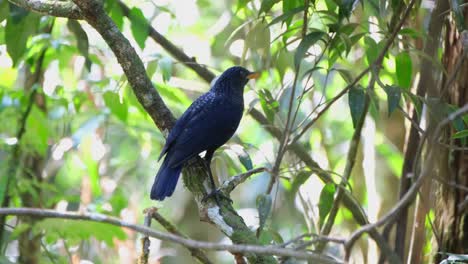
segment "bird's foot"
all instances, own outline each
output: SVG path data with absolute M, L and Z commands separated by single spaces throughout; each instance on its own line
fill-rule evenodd
M 211 198 L 214 198 L 218 206 L 220 206 L 220 198 L 222 198 L 229 201 L 232 205 L 233 202 L 231 198 L 226 195 L 219 189 L 216 189 L 214 190 L 203 197 L 201 201 L 204 203 L 206 203 L 207 200 Z

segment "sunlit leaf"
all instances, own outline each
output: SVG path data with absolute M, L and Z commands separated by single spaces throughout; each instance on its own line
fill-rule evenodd
M 319 212 L 319 225 L 322 226 L 326 217 L 330 211 L 333 205 L 334 199 L 335 189 L 335 185 L 331 183 L 327 183 L 323 188 L 320 194 L 319 203 L 318 202 Z
M 10 14 L 9 5 L 10 2 L 5 0 L 1 0 L 3 1 L 0 1 L 0 22 L 1 22 L 7 18 Z
M 26 50 L 27 41 L 30 36 L 36 32 L 39 25 L 40 16 L 34 13 L 30 13 L 26 16 L 18 19 L 13 16 L 8 17 L 5 29 L 5 38 L 7 47 L 7 51 L 13 61 L 13 64 L 16 66 Z
M 411 85 L 412 75 L 412 62 L 410 57 L 408 53 L 407 52 L 403 52 L 398 54 L 395 58 L 396 68 L 396 72 L 398 84 L 401 87 L 405 89 L 409 89 Z
M 296 52 L 294 58 L 294 64 L 296 69 L 298 68 L 306 53 L 309 48 L 320 40 L 325 34 L 324 32 L 316 31 L 310 33 L 303 38 L 300 43 L 296 50 Z
M 348 94 L 348 102 L 352 118 L 353 123 L 353 127 L 355 128 L 359 121 L 364 111 L 365 105 L 365 91 L 361 88 L 352 87 L 349 91 Z
M 393 112 L 399 105 L 401 98 L 401 91 L 399 87 L 395 86 L 391 86 L 387 85 L 384 89 L 387 95 L 388 109 L 388 115 L 390 116 Z
M 121 8 L 117 1 L 111 1 L 112 3 L 112 5 L 109 12 L 109 15 L 117 26 L 121 31 L 123 30 L 124 16 Z
M 126 122 L 128 113 L 128 107 L 125 101 L 121 102 L 120 101 L 119 96 L 116 92 L 108 91 L 103 94 L 103 98 L 106 105 L 111 111 L 111 113 L 124 122 Z
M 145 42 L 148 36 L 149 32 L 149 30 L 146 19 L 143 14 L 143 13 L 139 8 L 135 7 L 133 7 L 130 11 L 129 18 L 130 16 L 131 24 L 131 28 L 132 34 L 135 39 L 135 40 L 141 49 L 144 49 L 145 45 Z

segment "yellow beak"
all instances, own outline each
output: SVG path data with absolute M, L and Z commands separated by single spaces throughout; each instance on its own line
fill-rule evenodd
M 260 72 L 253 72 L 247 75 L 247 79 L 258 79 L 260 76 L 261 75 Z

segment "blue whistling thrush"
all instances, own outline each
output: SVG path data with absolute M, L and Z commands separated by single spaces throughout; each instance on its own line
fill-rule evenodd
M 176 122 L 169 134 L 166 142 L 161 152 L 159 159 L 165 155 L 164 160 L 155 178 L 150 197 L 154 200 L 163 200 L 173 194 L 182 169 L 185 163 L 192 158 L 204 151 L 207 151 L 204 158 L 213 189 L 215 193 L 214 181 L 209 166 L 215 150 L 228 141 L 232 136 L 236 130 L 240 122 L 244 108 L 243 97 L 244 87 L 250 79 L 258 78 L 259 74 L 251 72 L 244 68 L 239 66 L 235 66 L 228 69 L 217 79 L 209 91 L 198 98 L 191 105 Z

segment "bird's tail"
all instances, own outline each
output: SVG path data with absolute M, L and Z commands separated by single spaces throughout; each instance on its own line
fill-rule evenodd
M 174 167 L 176 168 L 171 168 L 168 164 L 168 160 L 167 155 L 157 174 L 151 190 L 150 198 L 154 200 L 163 200 L 167 197 L 171 196 L 174 191 L 180 175 L 181 169 L 182 171 L 182 166 Z

